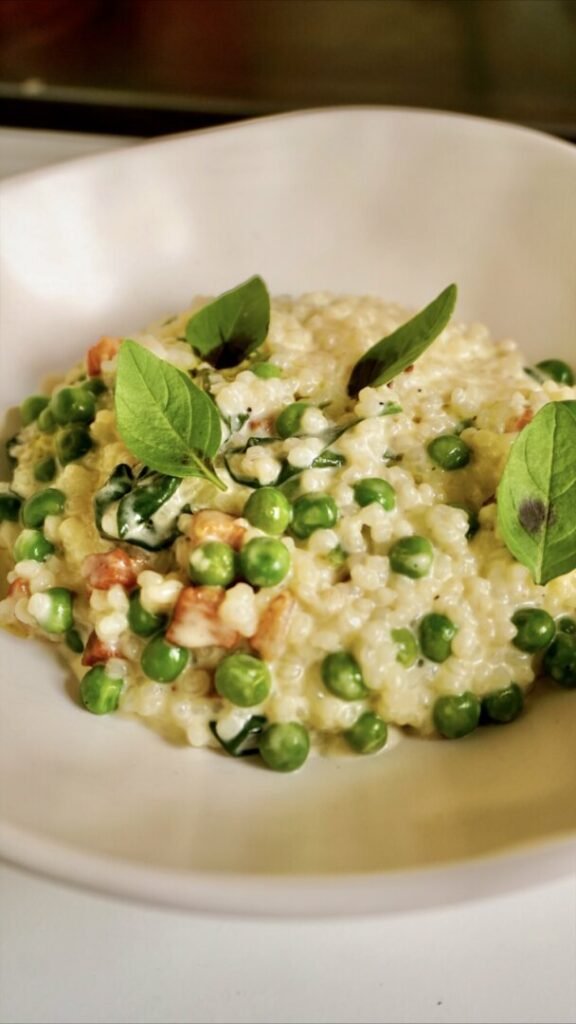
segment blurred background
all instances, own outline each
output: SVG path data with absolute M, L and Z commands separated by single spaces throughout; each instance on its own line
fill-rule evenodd
M 472 113 L 521 123 L 576 141 L 576 0 L 0 0 L 0 123 L 5 126 L 141 136 L 152 136 L 281 111 L 340 104 L 406 105 Z

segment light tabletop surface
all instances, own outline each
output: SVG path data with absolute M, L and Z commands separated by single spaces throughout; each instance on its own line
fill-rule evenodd
M 571 1024 L 576 1020 L 576 875 L 526 891 L 437 910 L 386 917 L 303 921 L 246 920 L 171 912 L 83 892 L 0 863 L 0 1022 L 13 1022 L 225 1022 L 333 1022 L 483 1022 L 489 1024 L 552 1022 Z M 119 138 L 0 129 L 0 178 L 125 143 Z

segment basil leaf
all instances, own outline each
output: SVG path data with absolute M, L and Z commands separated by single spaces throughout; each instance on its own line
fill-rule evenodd
M 546 404 L 521 432 L 511 448 L 497 492 L 499 528 L 505 543 L 512 555 L 531 570 L 535 583 L 542 584 L 576 568 L 576 400 Z
M 198 354 L 219 369 L 238 365 L 251 353 L 261 346 L 268 334 L 270 315 L 270 298 L 264 281 L 258 276 L 253 276 L 242 284 L 224 293 L 201 309 L 191 317 L 186 326 L 186 339 Z
M 222 490 L 226 489 L 214 472 L 211 462 L 221 443 L 221 426 L 218 412 L 212 400 L 191 382 L 186 374 L 129 339 L 122 343 L 119 350 L 115 402 L 118 432 L 132 454 L 150 468 L 172 476 L 183 477 L 193 476 L 207 479 Z
M 354 366 L 348 385 L 348 394 L 352 397 L 356 396 L 362 388 L 369 386 L 375 387 L 388 382 L 413 363 L 437 337 L 448 323 L 455 307 L 457 295 L 457 288 L 455 284 L 451 284 L 431 303 L 415 316 L 392 333 L 379 341 L 368 350 Z

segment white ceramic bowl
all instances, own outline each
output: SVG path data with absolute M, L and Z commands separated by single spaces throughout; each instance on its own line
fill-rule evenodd
M 1 188 L 1 407 L 16 405 L 50 371 L 66 369 L 101 333 L 120 334 L 183 307 L 194 293 L 220 291 L 258 271 L 274 293 L 326 288 L 379 294 L 417 308 L 453 279 L 460 287 L 458 318 L 483 320 L 498 334 L 518 338 L 530 360 L 552 354 L 574 360 L 576 343 L 576 149 L 534 132 L 483 120 L 435 113 L 374 108 L 332 110 L 290 115 L 158 141 L 14 179 Z M 503 891 L 574 870 L 576 852 L 576 694 L 550 690 L 514 727 L 482 731 L 458 743 L 411 740 L 374 759 L 312 760 L 300 774 L 285 777 L 208 752 L 170 746 L 140 724 L 113 716 L 100 721 L 80 710 L 68 692 L 62 668 L 43 647 L 3 635 L 0 639 L 0 852 L 18 863 L 106 891 L 182 907 L 252 914 L 362 913 L 413 908 Z

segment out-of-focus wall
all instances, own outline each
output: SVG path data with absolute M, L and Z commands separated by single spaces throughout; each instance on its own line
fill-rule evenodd
M 186 121 L 199 115 L 216 120 L 319 105 L 372 103 L 442 108 L 514 120 L 568 135 L 576 132 L 576 0 L 0 0 L 0 91 L 7 113 L 39 104 L 54 117 L 68 105 L 77 111 L 110 105 L 130 122 L 129 110 L 148 111 L 148 134 L 158 131 L 168 115 Z M 117 130 L 131 131 L 128 122 Z

